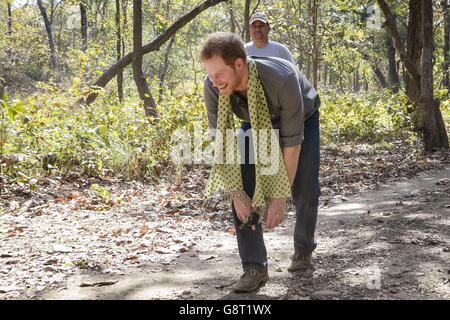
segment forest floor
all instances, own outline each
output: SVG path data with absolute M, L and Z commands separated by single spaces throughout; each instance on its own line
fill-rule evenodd
M 398 142 L 386 147 L 375 147 L 368 145 L 345 145 L 322 148 L 321 181 L 322 190 L 316 234 L 318 245 L 313 255 L 314 269 L 301 273 L 289 273 L 286 269 L 293 251 L 292 238 L 295 216 L 291 207 L 285 221 L 278 227 L 264 232 L 269 259 L 269 282 L 255 293 L 238 295 L 232 292 L 232 286 L 242 273 L 229 205 L 217 200 L 202 207 L 202 192 L 210 170 L 204 167 L 184 167 L 182 174 L 158 183 L 127 181 L 105 177 L 101 179 L 87 178 L 73 172 L 58 176 L 40 177 L 36 190 L 30 191 L 28 187 L 20 184 L 0 186 L 0 300 L 33 299 L 202 299 L 276 299 L 291 300 L 314 299 L 450 299 L 450 153 L 439 152 L 427 157 Z

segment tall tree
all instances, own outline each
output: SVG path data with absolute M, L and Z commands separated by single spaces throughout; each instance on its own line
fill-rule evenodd
M 12 34 L 12 15 L 11 0 L 8 0 L 7 3 L 8 19 L 8 29 L 7 34 L 10 35 Z
M 250 4 L 251 0 L 245 0 L 244 17 L 244 26 L 243 30 L 244 34 L 242 38 L 246 43 L 250 41 L 250 27 L 249 23 L 250 13 Z
M 447 0 L 443 0 L 442 3 L 443 12 L 444 20 L 444 73 L 443 78 L 444 76 L 443 84 L 446 89 L 450 92 L 450 36 L 450 2 Z
M 163 93 L 163 90 L 165 78 L 169 65 L 169 59 L 172 48 L 175 41 L 175 34 L 171 39 L 167 47 L 166 52 L 164 58 L 164 62 L 160 71 L 159 76 L 159 84 L 158 97 L 158 101 L 161 101 Z
M 422 25 L 422 19 L 421 0 L 410 0 L 409 3 L 408 31 L 407 40 L 407 58 L 418 71 L 420 69 L 420 65 L 422 50 L 422 33 L 421 29 Z M 407 72 L 405 79 L 406 93 L 410 100 L 414 102 L 418 101 L 420 90 L 420 79 L 415 79 Z M 414 111 L 414 106 L 410 107 L 410 111 Z
M 57 65 L 56 60 L 55 46 L 54 42 L 52 29 L 53 19 L 56 8 L 61 2 L 61 1 L 55 4 L 53 0 L 50 1 L 51 13 L 49 18 L 46 11 L 46 9 L 41 1 L 43 0 L 37 0 L 37 2 L 41 15 L 43 18 L 48 38 L 51 55 L 51 64 L 54 69 Z
M 434 99 L 433 94 L 434 89 L 433 84 L 433 11 L 432 0 L 422 0 L 421 6 L 422 8 L 422 27 L 423 47 L 421 65 L 420 102 L 424 134 L 425 148 L 427 152 L 431 152 L 435 149 L 445 148 L 449 147 L 448 139 L 443 120 L 439 107 L 440 102 L 438 99 Z
M 134 51 L 132 64 L 133 70 L 133 77 L 137 87 L 140 98 L 143 102 L 145 113 L 148 117 L 152 117 L 157 118 L 158 115 L 156 109 L 156 105 L 151 93 L 147 82 L 142 69 L 142 59 L 143 55 L 142 50 L 142 0 L 133 0 L 133 49 Z
M 81 1 L 79 5 L 80 7 L 81 32 L 83 45 L 83 51 L 85 51 L 87 50 L 88 42 L 87 29 L 88 31 L 87 20 L 87 12 L 86 5 L 85 3 Z
M 115 16 L 116 30 L 116 53 L 117 61 L 121 60 L 122 54 L 122 43 L 121 20 L 121 12 L 122 8 L 121 7 L 120 0 L 116 0 L 116 12 Z M 117 81 L 118 93 L 119 101 L 122 102 L 123 100 L 123 70 L 121 70 L 117 75 Z
M 432 63 L 433 53 L 433 13 L 432 0 L 420 0 L 421 19 L 420 36 L 423 42 L 421 58 L 421 66 L 419 70 L 413 62 L 412 62 L 405 50 L 398 31 L 393 14 L 387 4 L 384 0 L 377 0 L 378 3 L 386 19 L 386 25 L 389 29 L 395 46 L 410 77 L 411 81 L 418 90 L 416 94 L 415 103 L 420 106 L 424 146 L 426 152 L 431 152 L 436 149 L 448 148 L 449 144 L 445 126 L 439 106 L 439 100 L 433 98 L 433 67 Z M 411 0 L 410 3 L 415 3 L 415 0 Z
M 398 92 L 400 85 L 400 83 L 397 70 L 396 57 L 396 51 L 389 33 L 387 29 L 386 31 L 386 43 L 388 55 L 388 79 L 389 89 L 396 93 Z

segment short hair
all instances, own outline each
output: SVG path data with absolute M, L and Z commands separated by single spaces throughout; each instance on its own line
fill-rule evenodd
M 237 35 L 233 33 L 227 32 L 219 32 L 209 35 L 204 44 L 200 53 L 200 60 L 207 60 L 211 58 L 215 55 L 220 56 L 224 61 L 226 65 L 233 65 L 237 58 L 242 58 L 246 64 L 247 62 L 247 53 L 244 47 L 244 44 L 241 38 Z

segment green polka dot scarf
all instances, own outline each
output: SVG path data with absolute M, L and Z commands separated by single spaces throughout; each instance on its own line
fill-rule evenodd
M 258 74 L 255 62 L 249 58 L 248 63 L 249 74 L 247 88 L 248 105 L 252 129 L 252 138 L 255 162 L 255 174 L 256 178 L 254 195 L 252 199 L 252 207 L 257 208 L 262 216 L 265 212 L 271 198 L 282 198 L 291 196 L 291 189 L 277 135 L 273 129 L 265 96 Z M 217 127 L 214 149 L 214 157 L 212 169 L 204 194 L 209 197 L 214 191 L 227 192 L 233 198 L 244 196 L 240 164 L 240 156 L 238 148 L 233 113 L 229 97 L 225 97 L 220 94 L 218 106 Z M 275 165 L 272 161 L 278 161 Z

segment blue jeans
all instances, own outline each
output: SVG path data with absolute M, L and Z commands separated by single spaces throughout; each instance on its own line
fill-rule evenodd
M 317 244 L 314 236 L 317 218 L 318 208 L 318 201 L 320 194 L 319 178 L 320 154 L 319 111 L 316 111 L 312 116 L 305 121 L 304 134 L 304 141 L 302 142 L 297 171 L 292 188 L 292 196 L 296 209 L 296 222 L 294 232 L 294 247 L 295 253 L 302 254 L 309 254 L 316 248 Z M 238 218 L 233 204 L 232 209 L 236 231 L 239 253 L 244 271 L 251 269 L 255 269 L 259 271 L 266 271 L 268 266 L 267 254 L 264 242 L 261 224 L 257 224 L 255 232 L 248 227 L 241 228 L 242 223 Z M 255 186 L 255 168 L 254 164 L 243 163 L 241 167 L 244 191 L 252 198 Z M 245 150 L 240 150 L 242 156 L 248 156 L 251 143 L 246 143 Z M 250 128 L 250 124 L 244 121 L 241 128 L 244 132 Z

